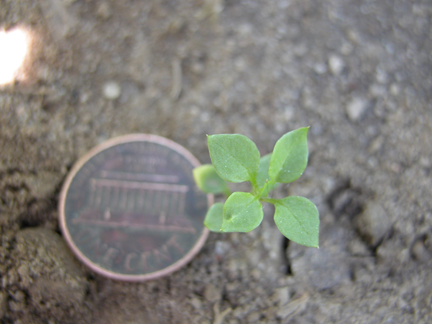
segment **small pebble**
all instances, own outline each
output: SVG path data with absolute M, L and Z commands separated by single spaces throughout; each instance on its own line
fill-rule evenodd
M 253 279 L 258 280 L 260 279 L 261 275 L 261 274 L 260 270 L 259 270 L 255 268 L 256 269 L 251 270 L 250 274 Z
M 326 72 L 327 72 L 327 68 L 325 64 L 321 63 L 316 63 L 314 66 L 314 71 L 318 74 L 322 74 Z
M 111 17 L 112 13 L 110 6 L 107 2 L 104 2 L 100 3 L 97 9 L 97 16 L 102 19 L 105 20 Z
M 329 66 L 330 70 L 333 75 L 339 75 L 342 71 L 345 65 L 343 60 L 339 57 L 339 56 L 333 55 L 329 58 Z
M 386 72 L 380 69 L 377 69 L 376 74 L 376 79 L 379 83 L 383 84 L 387 83 L 388 79 L 388 76 Z
M 104 84 L 103 89 L 103 93 L 106 99 L 112 100 L 116 99 L 120 96 L 121 92 L 121 88 L 119 84 L 116 82 L 111 81 Z
M 353 50 L 353 46 L 349 43 L 345 43 L 341 46 L 340 51 L 343 55 L 349 55 L 351 54 Z
M 348 104 L 346 108 L 346 112 L 348 116 L 348 118 L 352 121 L 356 121 L 360 119 L 363 115 L 367 107 L 367 101 L 361 98 L 353 98 Z
M 195 307 L 195 308 L 199 310 L 202 309 L 202 303 L 200 299 L 196 297 L 193 297 L 190 301 L 191 305 Z
M 215 245 L 215 249 L 214 250 L 215 254 L 219 257 L 224 257 L 225 254 L 230 250 L 231 246 L 229 243 L 222 241 L 217 241 Z
M 280 306 L 284 305 L 288 303 L 290 299 L 289 293 L 289 289 L 286 287 L 282 287 L 275 290 L 275 300 L 279 306 Z
M 373 154 L 377 152 L 382 148 L 384 143 L 384 139 L 382 136 L 378 136 L 377 138 L 373 140 L 369 146 L 368 151 L 371 154 Z
M 399 95 L 400 91 L 400 89 L 398 85 L 394 83 L 390 86 L 390 93 L 394 96 L 395 96 Z
M 260 313 L 258 312 L 253 312 L 249 314 L 247 318 L 247 322 L 250 323 L 254 323 L 258 321 L 260 317 Z
M 416 260 L 426 261 L 430 260 L 430 254 L 426 248 L 423 242 L 419 240 L 413 245 L 412 249 L 412 253 Z

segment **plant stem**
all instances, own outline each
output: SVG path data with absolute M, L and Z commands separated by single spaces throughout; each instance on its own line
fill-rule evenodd
M 226 196 L 227 199 L 232 193 L 230 189 L 229 190 L 228 186 L 226 186 L 223 191 L 223 192 Z
M 264 202 L 270 203 L 274 205 L 278 202 L 278 199 L 264 198 L 259 199 Z
M 257 192 L 259 188 L 256 180 L 256 175 L 252 177 L 251 177 L 250 181 L 253 188 L 253 191 L 256 192 Z
M 261 189 L 256 196 L 256 197 L 260 199 L 262 198 L 262 194 L 264 193 L 268 183 L 265 183 L 263 187 Z

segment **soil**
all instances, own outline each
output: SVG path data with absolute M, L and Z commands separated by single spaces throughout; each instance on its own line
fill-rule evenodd
M 125 0 L 0 0 L 0 24 L 6 29 L 22 26 L 31 32 L 33 43 L 23 71 L 14 83 L 0 88 L 0 285 L 0 323 L 230 323 L 432 323 L 432 144 L 432 3 L 427 0 L 321 0 L 161 0 L 147 1 Z M 297 182 L 280 187 L 275 196 L 302 195 L 316 202 L 320 212 L 320 249 L 305 248 L 285 240 L 274 225 L 271 206 L 266 206 L 266 218 L 261 227 L 247 234 L 211 234 L 203 249 L 188 266 L 163 279 L 141 283 L 126 283 L 104 279 L 79 263 L 66 246 L 58 228 L 58 194 L 65 177 L 75 161 L 89 149 L 114 136 L 137 132 L 161 135 L 186 146 L 201 162 L 209 162 L 205 134 L 242 133 L 255 141 L 262 155 L 271 151 L 276 140 L 290 130 L 309 125 L 310 166 Z

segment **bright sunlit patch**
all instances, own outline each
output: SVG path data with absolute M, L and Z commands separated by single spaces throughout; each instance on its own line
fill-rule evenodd
M 8 31 L 0 30 L 0 85 L 2 85 L 13 82 L 17 76 L 25 58 L 29 47 L 29 35 L 27 31 L 21 28 L 17 28 Z

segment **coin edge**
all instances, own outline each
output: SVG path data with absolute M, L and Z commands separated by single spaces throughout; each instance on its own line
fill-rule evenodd
M 151 142 L 167 146 L 186 158 L 195 168 L 201 165 L 197 158 L 183 146 L 171 140 L 158 135 L 135 133 L 112 138 L 97 145 L 91 149 L 81 157 L 77 161 L 69 172 L 62 186 L 59 198 L 59 208 L 58 206 L 60 228 L 65 240 L 77 258 L 93 271 L 111 279 L 134 282 L 152 280 L 166 276 L 180 269 L 190 262 L 202 248 L 210 232 L 205 226 L 201 235 L 198 240 L 188 253 L 179 260 L 166 268 L 148 274 L 140 275 L 129 275 L 121 274 L 101 268 L 84 255 L 79 248 L 75 245 L 66 225 L 66 217 L 64 211 L 67 193 L 72 181 L 80 169 L 93 157 L 100 152 L 116 145 L 132 142 Z M 208 208 L 214 203 L 214 196 L 211 194 L 207 194 Z

